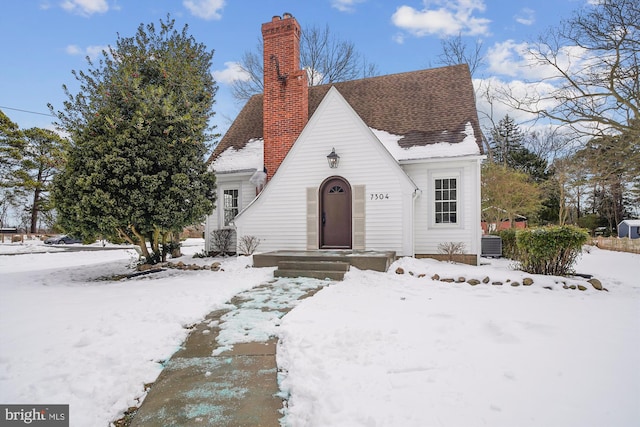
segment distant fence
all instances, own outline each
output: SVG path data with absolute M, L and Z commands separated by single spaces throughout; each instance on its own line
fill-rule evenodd
M 615 237 L 604 237 L 600 236 L 594 239 L 594 244 L 599 248 L 609 250 L 634 253 L 640 254 L 640 239 L 619 238 Z

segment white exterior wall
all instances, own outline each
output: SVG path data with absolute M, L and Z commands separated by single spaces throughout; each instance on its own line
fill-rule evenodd
M 258 251 L 262 252 L 281 249 L 307 250 L 307 216 L 306 189 L 310 187 L 318 189 L 324 180 L 331 176 L 341 176 L 349 182 L 352 188 L 357 185 L 365 185 L 365 249 L 370 250 L 394 250 L 400 255 L 413 255 L 411 203 L 415 187 L 393 158 L 337 91 L 332 88 L 314 114 L 275 175 L 252 205 L 235 220 L 238 236 L 251 235 L 262 239 Z M 331 152 L 333 147 L 340 158 L 339 168 L 329 169 L 326 156 Z
M 415 202 L 414 223 L 415 245 L 415 254 L 438 254 L 438 244 L 450 242 L 463 242 L 465 246 L 465 253 L 481 255 L 480 196 L 480 157 L 475 157 L 467 160 L 443 159 L 403 165 L 403 168 L 419 187 L 422 192 Z M 458 178 L 458 224 L 436 224 L 434 216 L 434 180 L 438 178 Z
M 205 251 L 210 251 L 214 249 L 211 245 L 211 241 L 210 236 L 211 232 L 218 229 L 225 228 L 224 224 L 223 205 L 223 190 L 239 189 L 239 193 L 238 197 L 239 211 L 241 211 L 255 198 L 256 192 L 256 187 L 248 181 L 253 173 L 246 173 L 228 174 L 221 174 L 216 176 L 216 198 L 215 207 L 212 213 L 206 218 L 205 227 Z

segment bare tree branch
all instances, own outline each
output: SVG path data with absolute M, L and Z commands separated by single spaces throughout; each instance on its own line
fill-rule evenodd
M 302 31 L 300 48 L 301 64 L 302 68 L 307 70 L 308 81 L 310 86 L 353 80 L 359 78 L 370 77 L 378 74 L 377 66 L 358 53 L 353 43 L 339 40 L 331 34 L 330 30 L 327 25 L 325 28 L 311 27 Z M 262 61 L 263 49 L 263 41 L 259 40 L 255 50 L 245 52 L 240 61 L 240 66 L 249 76 L 248 80 L 235 80 L 232 85 L 232 96 L 241 103 L 247 100 L 253 95 L 263 92 L 263 65 Z
M 503 90 L 502 95 L 506 103 L 516 109 L 570 125 L 574 130 L 584 135 L 604 135 L 614 133 L 638 132 L 637 120 L 640 116 L 640 4 L 635 0 L 602 0 L 599 4 L 587 9 L 581 9 L 574 16 L 540 38 L 528 52 L 537 65 L 551 71 L 546 78 L 540 79 L 536 88 L 544 90 L 535 93 L 519 94 Z

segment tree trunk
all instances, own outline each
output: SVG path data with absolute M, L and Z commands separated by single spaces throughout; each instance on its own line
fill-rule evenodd
M 37 231 L 38 210 L 39 211 L 38 205 L 40 197 L 41 189 L 36 188 L 34 192 L 33 203 L 31 211 L 30 232 L 35 234 Z
M 177 258 L 182 256 L 181 250 L 180 247 L 180 233 L 175 231 L 171 233 L 172 241 L 172 246 L 171 257 L 173 258 Z

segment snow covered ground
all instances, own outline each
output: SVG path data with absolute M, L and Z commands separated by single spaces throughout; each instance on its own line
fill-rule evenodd
M 290 403 L 284 420 L 287 426 L 629 426 L 640 422 L 640 281 L 635 274 L 640 264 L 640 256 L 593 249 L 580 260 L 577 271 L 596 275 L 610 292 L 596 291 L 582 279 L 569 279 L 566 284 L 587 284 L 587 291 L 563 289 L 560 278 L 533 276 L 511 270 L 508 260 L 484 260 L 492 265 L 472 267 L 425 260 L 401 259 L 386 273 L 352 270 L 343 282 L 329 286 L 301 304 L 280 321 L 278 363 L 284 369 L 280 384 Z M 72 426 L 106 426 L 142 396 L 144 383 L 152 382 L 189 331 L 184 327 L 195 323 L 236 294 L 271 279 L 273 269 L 246 268 L 252 261 L 246 257 L 220 260 L 224 271 L 167 271 L 124 281 L 106 280 L 113 275 L 127 272 L 136 255 L 132 249 L 68 252 L 31 242 L 0 245 L 0 403 L 70 403 Z M 429 279 L 436 273 L 441 277 L 489 278 L 504 285 L 448 283 Z M 185 254 L 202 251 L 202 240 L 188 240 Z M 522 282 L 523 277 L 533 277 L 534 285 L 513 287 L 506 280 Z M 183 262 L 203 264 L 215 261 L 184 256 Z M 394 273 L 400 265 L 406 274 Z

